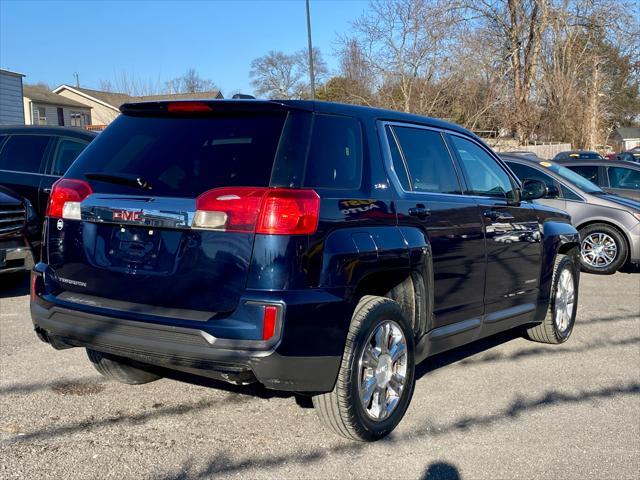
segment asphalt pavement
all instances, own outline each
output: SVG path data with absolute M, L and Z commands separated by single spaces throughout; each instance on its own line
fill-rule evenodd
M 604 276 L 582 275 L 577 323 L 570 341 L 557 347 L 538 344 L 507 333 L 429 359 L 419 366 L 415 395 L 403 421 L 390 437 L 374 444 L 352 443 L 325 430 L 307 404 L 291 396 L 254 386 L 238 387 L 182 375 L 135 387 L 104 381 L 90 364 L 83 349 L 57 351 L 35 338 L 28 310 L 27 279 L 0 287 L 0 479 L 133 478 L 157 479 L 256 478 L 495 479 L 640 479 L 640 272 Z

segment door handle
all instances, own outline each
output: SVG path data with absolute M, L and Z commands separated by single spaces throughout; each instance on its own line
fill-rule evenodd
M 514 216 L 507 212 L 503 212 L 496 210 L 490 209 L 492 210 L 487 210 L 483 212 L 483 216 L 493 221 L 502 220 L 514 220 Z
M 409 215 L 418 217 L 419 218 L 424 218 L 431 215 L 431 214 L 430 210 L 425 207 L 426 206 L 422 204 L 418 204 L 414 207 L 410 207 L 408 211 Z

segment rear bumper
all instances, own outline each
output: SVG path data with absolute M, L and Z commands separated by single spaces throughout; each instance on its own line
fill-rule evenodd
M 29 246 L 22 238 L 14 239 L 0 240 L 0 274 L 10 273 L 24 271 L 28 271 L 32 269 L 34 265 L 33 255 Z
M 297 303 L 294 297 L 286 307 L 286 327 L 281 328 L 281 336 L 277 344 L 267 349 L 247 348 L 247 342 L 235 343 L 212 337 L 204 330 L 164 324 L 145 322 L 95 314 L 53 305 L 37 300 L 31 302 L 31 316 L 39 337 L 56 348 L 85 347 L 152 365 L 183 371 L 235 383 L 250 383 L 256 380 L 271 389 L 302 392 L 326 392 L 332 390 L 337 377 L 344 340 L 338 345 L 343 334 L 332 328 L 332 321 L 323 326 L 310 311 L 335 312 L 338 305 L 342 308 L 346 302 L 310 303 Z

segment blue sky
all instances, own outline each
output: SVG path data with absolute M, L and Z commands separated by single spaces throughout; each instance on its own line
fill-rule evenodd
M 275 1 L 58 1 L 0 0 L 0 67 L 26 74 L 25 83 L 45 82 L 53 87 L 63 83 L 74 84 L 74 71 L 79 73 L 81 86 L 98 89 L 101 80 L 113 80 L 124 72 L 137 79 L 157 83 L 179 76 L 189 68 L 194 67 L 203 78 L 211 78 L 222 90 L 226 96 L 236 91 L 252 92 L 249 76 L 250 62 L 270 50 L 279 50 L 290 53 L 306 47 L 305 5 L 303 0 Z M 311 0 L 312 28 L 315 47 L 320 48 L 330 67 L 336 68 L 336 61 L 332 56 L 338 34 L 348 33 L 351 22 L 367 8 L 367 1 L 331 0 Z

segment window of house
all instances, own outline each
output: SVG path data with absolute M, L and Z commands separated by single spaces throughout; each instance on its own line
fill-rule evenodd
M 79 127 L 83 127 L 86 125 L 85 120 L 84 114 L 80 112 L 76 111 L 71 111 L 70 114 L 70 125 L 72 126 Z
M 406 163 L 406 168 L 410 177 L 409 181 L 413 191 L 419 192 L 442 193 L 454 194 L 462 192 L 453 163 L 441 134 L 437 131 L 407 127 L 392 127 L 397 138 L 401 152 Z M 400 166 L 394 167 L 396 171 L 400 170 Z
M 46 111 L 45 107 L 34 107 L 34 123 L 38 125 L 47 125 L 47 122 Z
M 64 126 L 64 113 L 63 108 L 59 107 L 57 109 L 58 125 L 60 126 Z

